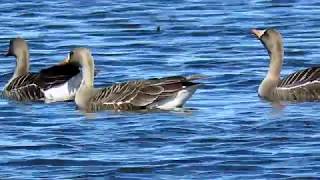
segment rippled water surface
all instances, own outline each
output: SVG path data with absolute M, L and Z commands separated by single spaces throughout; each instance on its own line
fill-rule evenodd
M 282 74 L 286 74 L 308 67 L 320 64 L 320 4 L 316 1 L 291 0 L 255 1 L 200 1 L 196 0 L 116 1 L 97 0 L 93 1 L 69 1 L 65 0 L 47 1 L 35 1 L 2 0 L 0 6 L 0 50 L 3 54 L 8 47 L 9 39 L 18 36 L 26 38 L 29 43 L 31 54 L 32 72 L 54 64 L 62 60 L 71 49 L 78 46 L 85 46 L 92 49 L 97 67 L 100 71 L 95 84 L 101 86 L 128 80 L 173 75 L 189 75 L 199 73 L 210 76 L 202 82 L 207 85 L 195 93 L 185 107 L 194 109 L 187 112 L 120 113 L 110 111 L 92 114 L 84 114 L 76 109 L 73 102 L 48 104 L 36 103 L 18 103 L 4 99 L 0 99 L 0 179 L 57 178 L 64 179 L 120 178 L 143 179 L 207 179 L 222 178 L 237 179 L 308 178 L 320 176 L 320 138 L 319 103 L 305 103 L 288 105 L 277 110 L 268 103 L 259 99 L 257 95 L 258 86 L 267 71 L 268 61 L 267 53 L 260 42 L 249 33 L 251 28 L 275 27 L 283 34 L 286 57 Z M 2 88 L 15 67 L 14 59 L 2 56 L 0 72 Z

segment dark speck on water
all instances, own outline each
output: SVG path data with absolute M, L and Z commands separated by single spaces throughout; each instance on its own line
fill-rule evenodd
M 90 114 L 84 114 L 76 108 L 73 102 L 45 104 L 41 103 L 20 103 L 0 98 L 0 179 L 202 179 L 317 179 L 320 175 L 320 134 L 319 103 L 290 104 L 275 111 L 268 102 L 260 100 L 257 94 L 259 84 L 266 74 L 268 66 L 268 55 L 262 44 L 249 33 L 251 28 L 276 27 L 283 35 L 286 54 L 282 74 L 288 74 L 304 68 L 320 64 L 320 36 L 319 21 L 320 13 L 318 1 L 291 0 L 262 0 L 240 1 L 229 0 L 171 1 L 107 1 L 103 0 L 87 1 L 69 1 L 65 0 L 45 1 L 33 1 L 3 0 L 0 7 L 0 51 L 4 52 L 8 49 L 9 39 L 19 36 L 26 38 L 31 49 L 31 70 L 35 71 L 55 64 L 63 59 L 72 48 L 79 46 L 88 47 L 92 50 L 97 68 L 100 72 L 95 79 L 95 85 L 99 87 L 126 80 L 178 75 L 205 74 L 208 78 L 200 81 L 206 85 L 195 93 L 186 104 L 187 111 L 139 113 L 109 111 Z M 3 88 L 16 66 L 14 58 L 1 56 L 0 83 Z

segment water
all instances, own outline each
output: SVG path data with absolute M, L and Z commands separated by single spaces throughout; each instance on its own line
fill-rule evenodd
M 208 79 L 201 81 L 207 85 L 195 94 L 185 107 L 196 109 L 188 113 L 176 112 L 128 113 L 103 112 L 92 114 L 84 114 L 76 109 L 73 102 L 48 104 L 36 103 L 18 103 L 4 99 L 0 99 L 0 179 L 56 178 L 61 179 L 125 178 L 136 179 L 239 179 L 260 179 L 283 178 L 304 179 L 319 176 L 320 172 L 320 123 L 318 113 L 320 108 L 318 103 L 305 103 L 288 105 L 279 110 L 273 109 L 269 103 L 259 99 L 257 95 L 258 86 L 266 72 L 268 64 L 268 56 L 261 43 L 250 34 L 250 28 L 276 27 L 284 36 L 286 61 L 282 73 L 287 74 L 308 67 L 319 64 L 320 52 L 320 16 L 319 3 L 315 1 L 292 0 L 256 1 L 184 1 L 180 0 L 166 1 L 161 0 L 155 1 L 75 1 L 59 0 L 47 2 L 35 1 L 2 0 L 0 7 L 0 50 L 4 53 L 8 47 L 9 39 L 18 36 L 26 38 L 31 49 L 32 67 L 33 72 L 61 61 L 71 49 L 78 46 L 86 46 L 92 50 L 97 67 L 100 71 L 95 83 L 98 86 L 134 79 L 179 75 L 202 74 L 209 75 Z M 15 65 L 13 58 L 1 57 L 1 88 L 4 85 Z

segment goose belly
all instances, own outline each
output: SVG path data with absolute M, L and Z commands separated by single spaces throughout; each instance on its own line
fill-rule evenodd
M 194 93 L 198 87 L 198 85 L 194 85 L 189 87 L 188 87 L 181 90 L 177 92 L 176 96 L 170 97 L 155 103 L 150 106 L 152 108 L 156 108 L 166 110 L 170 110 L 174 109 L 178 107 L 182 107 L 185 103 Z
M 45 99 L 46 102 L 65 101 L 73 99 L 81 83 L 82 79 L 82 75 L 81 72 L 66 82 L 58 86 L 50 88 L 50 89 L 44 91 Z

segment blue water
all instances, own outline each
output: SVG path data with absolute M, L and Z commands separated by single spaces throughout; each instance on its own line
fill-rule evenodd
M 320 107 L 318 103 L 289 104 L 281 109 L 274 109 L 269 103 L 259 99 L 257 95 L 258 86 L 267 71 L 268 61 L 267 54 L 261 43 L 250 34 L 250 28 L 276 27 L 283 35 L 286 57 L 282 74 L 286 74 L 308 67 L 320 64 L 320 3 L 316 1 L 295 0 L 245 1 L 212 0 L 202 1 L 195 0 L 151 1 L 133 0 L 105 1 L 107 0 L 79 1 L 57 0 L 48 2 L 37 0 L 32 1 L 2 0 L 0 6 L 0 50 L 3 54 L 8 47 L 9 39 L 19 36 L 27 38 L 31 50 L 32 70 L 37 71 L 61 61 L 72 48 L 79 46 L 87 46 L 92 50 L 97 67 L 100 71 L 95 84 L 101 86 L 128 80 L 175 75 L 206 74 L 209 78 L 201 81 L 207 85 L 196 93 L 185 106 L 194 110 L 186 112 L 118 113 L 109 111 L 92 114 L 85 114 L 77 110 L 73 102 L 48 104 L 36 103 L 19 103 L 0 98 L 0 179 L 31 179 L 35 178 L 64 179 L 115 179 L 119 178 L 142 179 L 265 179 L 283 178 L 302 179 L 320 176 L 320 128 L 319 113 Z M 0 72 L 1 88 L 6 83 L 15 66 L 14 59 L 2 56 Z

